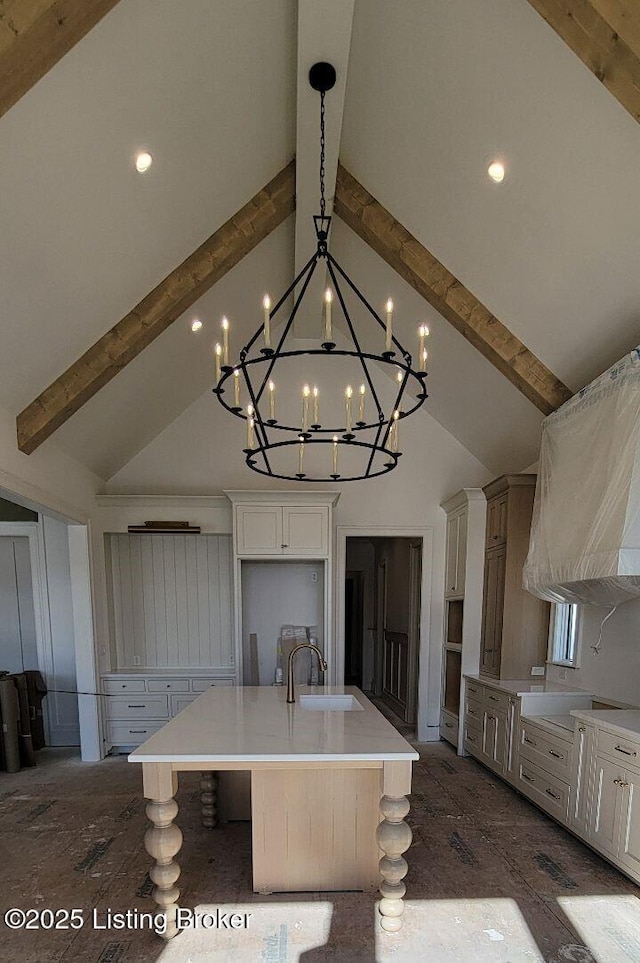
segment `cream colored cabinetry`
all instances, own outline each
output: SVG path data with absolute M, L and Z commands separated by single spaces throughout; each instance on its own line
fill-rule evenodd
M 329 553 L 329 507 L 316 505 L 302 506 L 282 506 L 251 504 L 236 504 L 235 509 L 236 552 L 238 556 L 279 555 L 295 556 L 324 557 Z
M 487 518 L 480 670 L 482 674 L 500 679 L 524 679 L 530 677 L 533 666 L 545 666 L 549 621 L 549 605 L 522 589 L 522 568 L 527 555 L 536 479 L 536 475 L 510 475 L 499 478 L 483 489 L 487 499 Z
M 463 752 L 464 735 L 463 718 L 460 708 L 463 692 L 462 673 L 478 672 L 479 663 L 479 646 L 482 604 L 482 571 L 486 502 L 483 492 L 479 489 L 464 489 L 442 504 L 447 516 L 446 525 L 445 581 L 444 604 L 445 612 L 442 663 L 442 685 L 440 735 Z
M 105 740 L 107 752 L 110 748 L 122 749 L 141 744 L 205 690 L 211 686 L 230 686 L 236 684 L 233 676 L 200 676 L 174 674 L 170 677 L 158 674 L 150 676 L 110 674 L 102 678 L 102 690 L 104 694 L 106 731 Z
M 513 731 L 516 709 L 515 698 L 504 692 L 499 691 L 475 682 L 468 681 L 466 687 L 464 725 L 464 749 L 503 778 L 510 778 L 513 765 Z
M 602 729 L 596 729 L 592 795 L 590 810 L 588 842 L 636 880 L 640 882 L 640 738 L 637 733 L 633 740 Z
M 445 599 L 460 598 L 464 597 L 467 529 L 467 506 L 452 512 L 447 519 L 447 543 L 445 585 Z
M 580 724 L 575 728 L 572 755 L 570 786 L 569 819 L 569 825 L 572 831 L 584 838 L 588 836 L 589 794 L 595 732 L 592 726 Z
M 544 809 L 565 825 L 569 822 L 570 779 L 573 744 L 572 734 L 566 730 L 566 737 L 558 732 L 552 732 L 548 727 L 542 728 L 529 720 L 520 721 L 520 729 L 517 788 Z

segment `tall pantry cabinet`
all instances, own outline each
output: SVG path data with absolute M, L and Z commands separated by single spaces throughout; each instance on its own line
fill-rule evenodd
M 522 571 L 528 550 L 536 480 L 535 474 L 503 475 L 483 489 L 487 500 L 487 508 L 480 673 L 498 679 L 525 679 L 531 677 L 534 666 L 543 669 L 535 675 L 544 675 L 549 627 L 550 605 L 525 591 L 522 585 Z

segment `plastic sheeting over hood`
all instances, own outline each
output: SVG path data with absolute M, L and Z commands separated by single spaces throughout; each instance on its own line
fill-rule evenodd
M 640 349 L 636 348 L 543 421 L 541 453 L 528 556 L 524 567 L 523 584 L 529 592 L 552 602 L 572 602 L 611 606 L 640 596 Z

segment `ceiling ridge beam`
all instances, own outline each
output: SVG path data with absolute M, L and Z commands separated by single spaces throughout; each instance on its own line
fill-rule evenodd
M 336 214 L 472 344 L 517 388 L 543 413 L 549 414 L 572 396 L 572 392 L 549 369 L 352 176 L 343 166 L 339 164 L 334 205 Z
M 152 290 L 146 297 L 90 348 L 17 416 L 17 436 L 19 449 L 28 455 L 35 450 L 119 372 L 136 357 L 196 301 L 286 219 L 295 210 L 295 161 L 292 161 L 193 253 Z
M 30 89 L 117 4 L 117 0 L 22 0 L 0 0 L 0 117 L 4 114 Z
M 572 50 L 636 121 L 640 121 L 640 10 L 637 0 L 529 0 L 530 4 Z

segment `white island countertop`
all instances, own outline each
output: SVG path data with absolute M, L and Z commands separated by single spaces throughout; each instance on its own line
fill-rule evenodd
M 416 760 L 420 757 L 412 747 L 357 688 L 334 686 L 318 687 L 296 686 L 296 703 L 289 705 L 286 701 L 286 687 L 210 687 L 131 754 L 127 759 L 136 763 L 187 762 L 312 762 Z M 302 695 L 352 694 L 365 711 L 327 711 L 302 709 L 298 698 Z
M 589 723 L 602 726 L 622 737 L 636 739 L 640 738 L 640 709 L 585 710 L 575 709 L 571 711 L 571 715 L 580 720 Z

